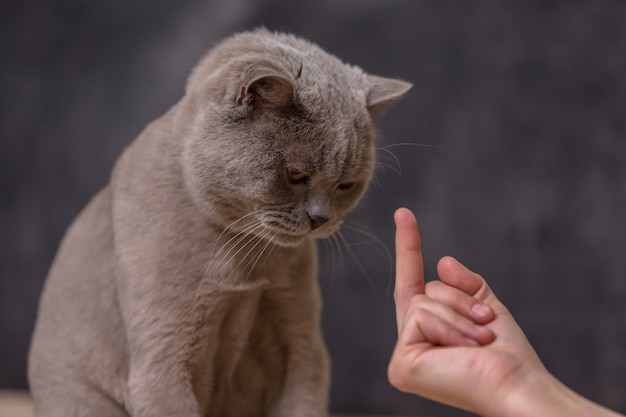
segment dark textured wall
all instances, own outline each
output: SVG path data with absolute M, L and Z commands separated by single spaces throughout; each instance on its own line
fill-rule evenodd
M 400 77 L 416 84 L 408 97 L 380 121 L 381 138 L 377 178 L 365 200 L 348 224 L 368 234 L 344 228 L 346 247 L 321 242 L 325 333 L 333 359 L 332 407 L 337 412 L 408 413 L 448 416 L 465 414 L 393 390 L 386 381 L 386 365 L 395 337 L 392 297 L 393 210 L 401 204 L 414 209 L 420 221 L 429 276 L 439 256 L 453 254 L 486 277 L 517 318 L 549 369 L 574 389 L 606 405 L 626 413 L 626 83 L 626 5 L 620 1 L 563 2 L 543 0 L 514 2 L 362 0 L 300 2 L 287 0 L 151 1 L 24 0 L 1 6 L 0 31 L 0 387 L 25 387 L 26 354 L 43 280 L 63 232 L 85 203 L 105 182 L 115 158 L 147 122 L 159 116 L 180 97 L 188 71 L 214 42 L 234 32 L 262 25 L 307 37 L 347 61 L 379 75 Z

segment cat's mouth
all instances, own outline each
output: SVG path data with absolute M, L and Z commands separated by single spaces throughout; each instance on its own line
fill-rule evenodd
M 331 218 L 312 218 L 308 216 L 295 215 L 289 212 L 273 210 L 263 210 L 255 220 L 250 222 L 251 226 L 243 225 L 243 231 L 250 230 L 253 234 L 262 239 L 273 243 L 277 245 L 290 247 L 297 246 L 312 238 L 319 239 L 330 237 L 342 225 L 342 219 L 337 217 Z

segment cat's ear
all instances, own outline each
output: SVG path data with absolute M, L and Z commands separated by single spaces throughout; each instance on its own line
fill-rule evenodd
M 402 97 L 412 86 L 412 84 L 400 80 L 369 75 L 367 77 L 367 108 L 371 115 L 377 116 L 381 114 Z
M 294 103 L 295 95 L 295 91 L 293 83 L 289 79 L 276 75 L 264 75 L 255 78 L 245 85 L 241 86 L 240 91 L 236 100 L 238 104 L 258 109 L 267 109 L 280 110 L 285 109 Z

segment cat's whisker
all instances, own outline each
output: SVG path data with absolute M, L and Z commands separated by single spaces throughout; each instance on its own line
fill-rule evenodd
M 224 268 L 231 263 L 231 261 L 252 243 L 252 242 L 257 241 L 252 248 L 248 249 L 248 253 L 259 243 L 257 242 L 263 240 L 254 233 L 259 229 L 263 229 L 263 225 L 259 223 L 252 228 L 245 234 L 240 234 L 240 237 L 236 243 L 232 245 L 228 252 L 225 255 L 223 259 L 227 261 L 223 262 L 219 271 L 221 273 Z M 242 261 L 246 258 L 247 254 L 242 257 L 242 259 L 237 265 L 234 269 L 235 270 L 240 266 Z M 241 244 L 248 236 L 249 240 Z M 233 253 L 231 252 L 238 247 L 238 249 Z
M 388 268 L 388 294 L 392 287 L 393 281 L 393 258 L 391 253 L 383 241 L 382 241 L 372 233 L 357 227 L 348 225 L 349 224 L 344 223 L 343 226 L 366 237 L 371 240 L 367 242 L 362 242 L 358 244 L 370 244 L 374 243 L 381 247 L 387 259 L 389 267 Z
M 384 168 L 388 168 L 398 175 L 400 178 L 404 178 L 402 173 L 400 170 L 389 164 L 381 162 L 376 162 L 375 166 L 378 167 Z
M 343 264 L 345 258 L 341 243 L 339 238 L 338 233 L 334 234 L 333 235 L 333 240 L 337 249 L 338 260 L 340 264 Z
M 237 233 L 221 246 L 217 253 L 211 256 L 211 260 L 207 264 L 203 273 L 203 276 L 198 285 L 194 299 L 193 305 L 195 306 L 203 285 L 207 278 L 207 274 L 212 268 L 215 261 L 221 257 L 222 261 L 230 257 L 232 259 L 239 251 L 231 256 L 231 252 L 243 241 L 247 235 L 255 231 L 262 226 L 258 221 L 256 221 L 247 226 L 241 231 Z M 235 222 L 239 222 L 244 219 L 255 213 L 255 211 L 237 220 L 227 227 L 228 230 Z M 229 262 L 222 262 L 217 272 L 219 275 L 228 263 Z M 218 240 L 224 235 L 223 231 L 218 238 Z M 235 240 L 237 240 L 235 243 L 231 243 Z M 224 254 L 220 253 L 225 250 Z M 244 245 L 240 250 L 247 245 Z
M 345 237 L 341 229 L 337 234 L 353 261 L 357 268 L 361 273 L 370 287 L 373 293 L 375 290 L 373 281 L 370 275 L 362 264 L 359 259 L 356 255 L 352 250 Z
M 331 257 L 332 261 L 331 265 L 331 269 L 335 271 L 335 265 L 343 265 L 344 261 L 344 257 L 342 248 L 339 239 L 337 235 L 340 231 L 338 231 L 332 235 L 331 234 L 332 241 L 337 249 L 337 254 L 338 258 L 335 262 L 335 257 Z M 331 285 L 334 280 L 334 274 L 331 274 Z M 330 250 L 332 256 L 333 252 L 331 247 Z M 329 246 L 332 246 L 330 243 L 329 242 Z
M 262 267 L 265 263 L 271 254 L 271 253 L 275 247 L 272 243 L 273 237 L 276 235 L 268 230 L 263 237 L 266 241 L 265 245 L 261 249 L 255 258 L 254 262 L 250 267 L 246 276 L 245 281 L 247 281 L 259 261 L 263 255 L 267 252 L 265 258 L 260 266 Z M 270 247 L 269 251 L 266 250 Z
M 380 159 L 387 157 L 393 161 L 393 164 L 385 162 L 379 160 L 375 163 L 376 167 L 388 168 L 400 176 L 400 178 L 404 178 L 402 171 L 400 160 L 397 156 L 391 149 L 404 146 L 431 149 L 445 152 L 448 149 L 436 145 L 412 143 L 408 142 L 404 142 L 402 143 L 397 143 L 376 147 L 377 155 Z
M 348 242 L 346 243 L 346 247 L 352 248 L 354 247 L 366 245 L 369 245 L 373 243 L 380 243 L 374 238 L 372 238 L 368 240 L 359 241 L 355 242 Z M 345 227 L 349 228 L 351 227 L 347 226 Z M 365 236 L 368 237 L 370 236 Z
M 263 210 L 256 210 L 245 215 L 232 222 L 222 231 L 213 244 L 213 249 L 212 256 L 217 256 L 224 247 L 225 246 L 220 244 L 220 241 L 224 235 L 228 233 L 239 223 L 245 220 L 249 220 L 250 217 L 262 211 Z M 219 246 L 217 253 L 215 253 L 215 248 Z
M 384 155 L 389 156 L 394 161 L 399 171 L 401 169 L 401 165 L 399 160 L 395 154 L 391 151 L 385 147 L 377 147 L 377 150 L 382 152 L 383 154 L 378 156 L 382 157 Z
M 255 249 L 261 244 L 266 242 L 266 238 L 271 232 L 267 230 L 263 230 L 260 235 L 255 235 L 239 249 L 235 255 L 236 255 L 240 252 L 252 242 L 254 241 L 253 245 L 247 249 L 247 251 L 241 258 L 233 270 L 238 270 L 243 264 L 244 269 L 249 266 L 253 259 L 261 253 L 253 254 Z
M 383 168 L 383 169 L 388 168 L 395 173 L 402 179 L 404 179 L 401 169 L 400 161 L 396 155 L 391 151 L 385 147 L 377 147 L 378 154 L 379 160 L 376 161 L 375 166 Z M 387 157 L 393 161 L 394 165 L 381 161 L 382 157 Z
M 372 184 L 376 186 L 380 186 L 380 181 L 376 172 L 373 172 L 372 175 L 371 180 L 370 180 Z
M 251 235 L 262 226 L 258 220 L 254 220 L 254 221 L 237 233 L 230 237 L 230 239 L 222 244 L 220 248 L 217 252 L 212 258 L 211 262 L 216 259 L 225 259 L 230 256 L 232 251 L 248 236 Z
M 405 146 L 423 148 L 447 152 L 447 148 L 435 145 L 406 142 L 402 142 L 400 143 L 396 143 L 383 146 L 379 147 L 376 148 L 379 149 L 383 149 L 388 150 L 389 148 L 393 148 L 403 146 Z
M 323 271 L 320 270 L 319 275 L 320 279 L 326 279 L 326 277 L 330 275 L 334 261 L 333 254 L 331 246 L 330 237 L 329 238 L 316 240 L 316 242 L 318 249 L 323 248 L 323 253 L 320 253 L 319 259 L 325 259 L 325 262 L 319 264 L 325 267 Z

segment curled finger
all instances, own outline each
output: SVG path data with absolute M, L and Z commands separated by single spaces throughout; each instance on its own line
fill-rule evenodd
M 401 333 L 404 341 L 408 343 L 417 343 L 426 341 L 434 345 L 453 346 L 485 345 L 492 342 L 495 338 L 494 334 L 489 328 L 476 324 L 471 320 L 459 314 L 451 308 L 426 296 L 420 296 L 413 299 L 407 313 Z
M 472 296 L 458 289 L 439 281 L 431 281 L 426 286 L 426 295 L 431 298 L 449 307 L 459 314 L 469 319 L 478 324 L 486 324 L 492 321 L 495 317 L 495 312 L 489 305 L 481 302 Z

